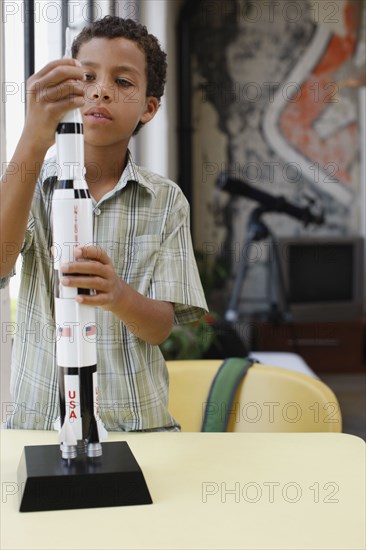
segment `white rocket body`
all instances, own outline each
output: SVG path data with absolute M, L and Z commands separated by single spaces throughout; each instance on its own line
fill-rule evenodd
M 84 154 L 83 125 L 80 111 L 76 109 L 67 113 L 57 127 L 56 138 L 57 160 L 59 176 L 52 203 L 55 282 L 55 315 L 57 335 L 56 342 L 56 359 L 59 370 L 61 425 L 59 436 L 63 458 L 74 458 L 80 453 L 86 452 L 88 456 L 99 456 L 103 453 L 100 441 L 106 438 L 107 433 L 99 416 L 98 402 L 95 307 L 78 304 L 75 299 L 79 293 L 90 294 L 88 289 L 69 288 L 60 284 L 62 263 L 74 261 L 74 246 L 93 245 L 93 217 L 92 202 L 84 176 Z

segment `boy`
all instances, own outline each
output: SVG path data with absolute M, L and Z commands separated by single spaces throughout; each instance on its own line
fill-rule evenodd
M 14 409 L 8 420 L 8 428 L 51 429 L 58 414 L 58 375 L 55 363 L 54 288 L 51 248 L 51 202 L 57 174 L 55 158 L 44 162 L 45 154 L 54 141 L 57 124 L 69 109 L 80 108 L 84 125 L 86 180 L 93 200 L 95 245 L 76 249 L 75 258 L 89 261 L 73 261 L 63 266 L 61 284 L 95 290 L 94 296 L 78 295 L 79 302 L 97 307 L 99 400 L 102 419 L 108 430 L 176 430 L 180 428 L 167 410 L 167 370 L 158 345 L 168 337 L 174 322 L 188 322 L 200 318 L 207 309 L 193 253 L 189 229 L 189 206 L 177 185 L 170 181 L 135 165 L 128 150 L 130 137 L 155 116 L 163 93 L 166 75 L 166 56 L 155 37 L 148 34 L 146 28 L 130 20 L 108 16 L 85 28 L 75 40 L 72 48 L 73 58 L 51 62 L 27 81 L 28 106 L 24 129 L 8 171 L 1 180 L 1 250 L 16 250 L 15 254 L 3 255 L 0 281 L 3 287 L 10 278 L 19 250 L 23 257 L 22 275 L 13 352 L 11 383 Z

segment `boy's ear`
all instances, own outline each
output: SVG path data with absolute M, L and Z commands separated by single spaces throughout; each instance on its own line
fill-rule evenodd
M 159 102 L 157 98 L 152 96 L 148 96 L 146 99 L 146 107 L 145 111 L 141 117 L 140 122 L 144 124 L 145 124 L 150 121 L 154 117 L 158 110 L 159 106 Z

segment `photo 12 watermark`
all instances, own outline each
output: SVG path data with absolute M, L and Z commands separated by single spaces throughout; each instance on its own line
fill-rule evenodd
M 335 183 L 339 181 L 338 176 L 341 167 L 334 161 L 330 161 L 322 165 L 315 161 L 306 165 L 306 175 L 302 166 L 297 162 L 292 161 L 281 164 L 279 161 L 249 161 L 245 163 L 241 163 L 237 162 L 229 164 L 223 162 L 219 163 L 215 161 L 206 160 L 202 163 L 201 172 L 201 182 L 205 184 L 225 173 L 228 177 L 242 179 L 252 185 L 258 182 L 265 182 L 268 184 L 275 184 L 277 188 L 284 184 L 302 184 L 305 191 L 309 186 L 309 174 L 311 174 L 311 183 L 324 184 Z
M 0 13 L 5 24 L 9 22 L 14 17 L 20 18 L 23 24 L 28 17 L 33 18 L 35 23 L 44 22 L 53 24 L 62 21 L 63 13 L 62 2 L 53 0 L 35 0 L 32 2 L 17 0 L 4 0 L 3 5 L 3 9 Z M 83 22 L 87 23 L 90 19 L 90 13 L 91 7 L 90 2 L 83 0 L 68 0 L 68 22 L 69 26 L 74 26 Z M 120 17 L 127 19 L 138 19 L 140 8 L 139 2 L 133 1 L 115 2 L 115 14 Z M 92 5 L 93 19 L 101 19 L 105 14 L 105 10 L 108 0 L 93 0 Z
M 243 403 L 236 401 L 228 408 L 227 402 L 217 402 L 211 401 L 202 403 L 202 418 L 211 416 L 215 417 L 219 416 L 222 420 L 226 419 L 229 415 L 234 424 L 255 425 L 262 424 L 265 426 L 271 425 L 286 424 L 296 425 L 303 422 L 313 425 L 326 424 L 340 424 L 340 410 L 337 402 L 332 402 L 322 403 L 315 401 L 310 401 L 306 404 L 293 401 L 265 401 L 261 402 L 255 401 L 247 401 Z
M 336 82 L 330 81 L 325 82 L 315 79 L 305 85 L 294 82 L 286 82 L 270 81 L 262 83 L 254 81 L 243 82 L 233 81 L 224 84 L 220 82 L 209 81 L 201 86 L 202 94 L 201 101 L 204 103 L 208 102 L 213 97 L 220 101 L 221 106 L 226 106 L 236 103 L 246 102 L 252 104 L 257 103 L 265 99 L 266 103 L 273 104 L 276 100 L 278 101 L 280 95 L 282 100 L 289 103 L 296 103 L 300 101 L 305 97 L 308 101 L 311 99 L 313 103 L 331 104 L 339 102 L 338 92 L 339 88 Z
M 52 424 L 52 427 L 55 431 L 55 444 L 57 439 L 57 434 L 56 430 L 59 430 L 58 406 L 57 402 L 52 401 L 48 402 L 18 403 L 10 401 L 1 403 L 1 424 L 4 426 L 11 424 L 12 418 L 16 416 L 18 425 L 27 429 L 31 423 L 34 426 L 38 424 L 44 425 L 45 419 Z M 138 420 L 138 415 L 135 409 L 134 403 L 126 401 L 124 402 L 116 402 L 108 404 L 98 402 L 99 412 L 111 425 L 115 425 L 116 428 L 122 424 L 132 424 Z M 74 400 L 72 406 L 74 408 L 81 405 L 78 401 Z
M 236 21 L 251 24 L 257 24 L 264 21 L 268 23 L 275 23 L 275 21 L 280 19 L 289 24 L 295 24 L 300 22 L 308 12 L 314 22 L 332 25 L 338 24 L 342 16 L 340 3 L 336 1 L 318 0 L 313 0 L 308 3 L 301 0 L 252 0 L 249 2 L 227 2 L 220 0 L 206 0 L 201 3 L 199 11 L 200 23 L 203 25 L 209 20 L 215 17 L 219 18 L 232 17 L 234 16 Z
M 340 487 L 338 483 L 334 481 L 315 481 L 309 485 L 305 485 L 295 481 L 282 482 L 270 480 L 261 482 L 253 481 L 237 481 L 233 482 L 221 481 L 203 481 L 201 487 L 201 500 L 203 504 L 216 502 L 224 504 L 231 503 L 241 504 L 242 503 L 254 504 L 259 503 L 271 504 L 282 503 L 295 504 L 301 501 L 311 502 L 315 504 L 321 503 L 333 505 L 340 503 Z

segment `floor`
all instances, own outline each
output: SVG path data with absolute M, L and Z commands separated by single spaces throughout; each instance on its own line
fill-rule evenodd
M 339 402 L 342 414 L 343 428 L 343 432 L 358 436 L 366 440 L 366 374 L 359 373 L 351 374 L 325 374 L 317 374 L 322 381 L 328 385 L 334 392 Z

